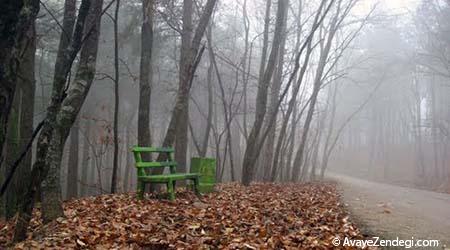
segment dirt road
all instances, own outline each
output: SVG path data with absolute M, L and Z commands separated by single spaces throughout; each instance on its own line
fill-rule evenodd
M 329 174 L 329 178 L 338 181 L 341 190 L 343 195 L 343 199 L 352 215 L 353 218 L 366 233 L 372 236 L 378 236 L 385 239 L 412 239 L 435 239 L 440 240 L 440 247 L 436 249 L 450 249 L 450 194 L 446 194 L 396 186 L 368 181 L 336 174 Z M 419 249 L 428 249 L 426 248 L 416 248 Z

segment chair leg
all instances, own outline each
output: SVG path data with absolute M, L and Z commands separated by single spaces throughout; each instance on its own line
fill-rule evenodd
M 145 187 L 145 183 L 141 181 L 138 181 L 137 188 L 137 198 L 140 200 L 142 200 L 144 196 Z
M 168 181 L 167 187 L 168 185 L 168 190 L 169 200 L 173 201 L 175 200 L 175 196 L 174 183 L 173 181 Z
M 200 195 L 199 188 L 199 178 L 197 177 L 196 176 L 193 180 L 194 183 L 193 188 L 194 193 L 198 196 Z

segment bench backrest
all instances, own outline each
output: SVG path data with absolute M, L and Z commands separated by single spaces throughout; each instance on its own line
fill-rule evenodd
M 145 169 L 150 168 L 161 168 L 170 167 L 170 173 L 176 173 L 176 168 L 177 164 L 174 160 L 174 149 L 170 147 L 147 147 L 133 146 L 132 150 L 135 160 L 135 166 L 138 172 L 138 176 L 147 176 Z M 142 155 L 143 154 L 153 154 L 151 153 L 159 154 L 163 153 L 167 154 L 166 160 L 161 162 L 155 161 L 144 161 Z M 147 171 L 150 172 L 152 171 Z

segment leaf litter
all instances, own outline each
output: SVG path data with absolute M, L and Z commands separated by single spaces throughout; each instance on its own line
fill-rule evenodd
M 335 249 L 332 243 L 333 238 L 365 239 L 362 233 L 350 220 L 333 183 L 279 184 L 257 183 L 247 187 L 235 183 L 218 185 L 217 192 L 203 195 L 200 199 L 188 191 L 177 192 L 177 199 L 173 202 L 162 199 L 156 199 L 149 193 L 144 200 L 137 200 L 135 193 L 96 196 L 77 199 L 64 202 L 65 218 L 58 218 L 55 222 L 42 226 L 39 209 L 35 209 L 30 226 L 27 240 L 12 246 L 10 242 L 13 230 L 13 221 L 0 223 L 0 247 L 10 247 L 17 249 L 193 249 Z

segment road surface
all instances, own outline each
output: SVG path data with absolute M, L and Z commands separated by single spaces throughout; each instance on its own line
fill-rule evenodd
M 450 249 L 450 194 L 446 194 L 433 192 L 411 188 L 402 187 L 381 183 L 373 182 L 336 174 L 329 174 L 328 177 L 337 181 L 345 204 L 348 208 L 354 221 L 360 226 L 364 232 L 371 236 L 377 236 L 386 239 L 412 239 L 435 239 L 440 240 L 440 247 L 436 249 Z M 426 248 L 416 248 L 419 249 L 428 249 Z

